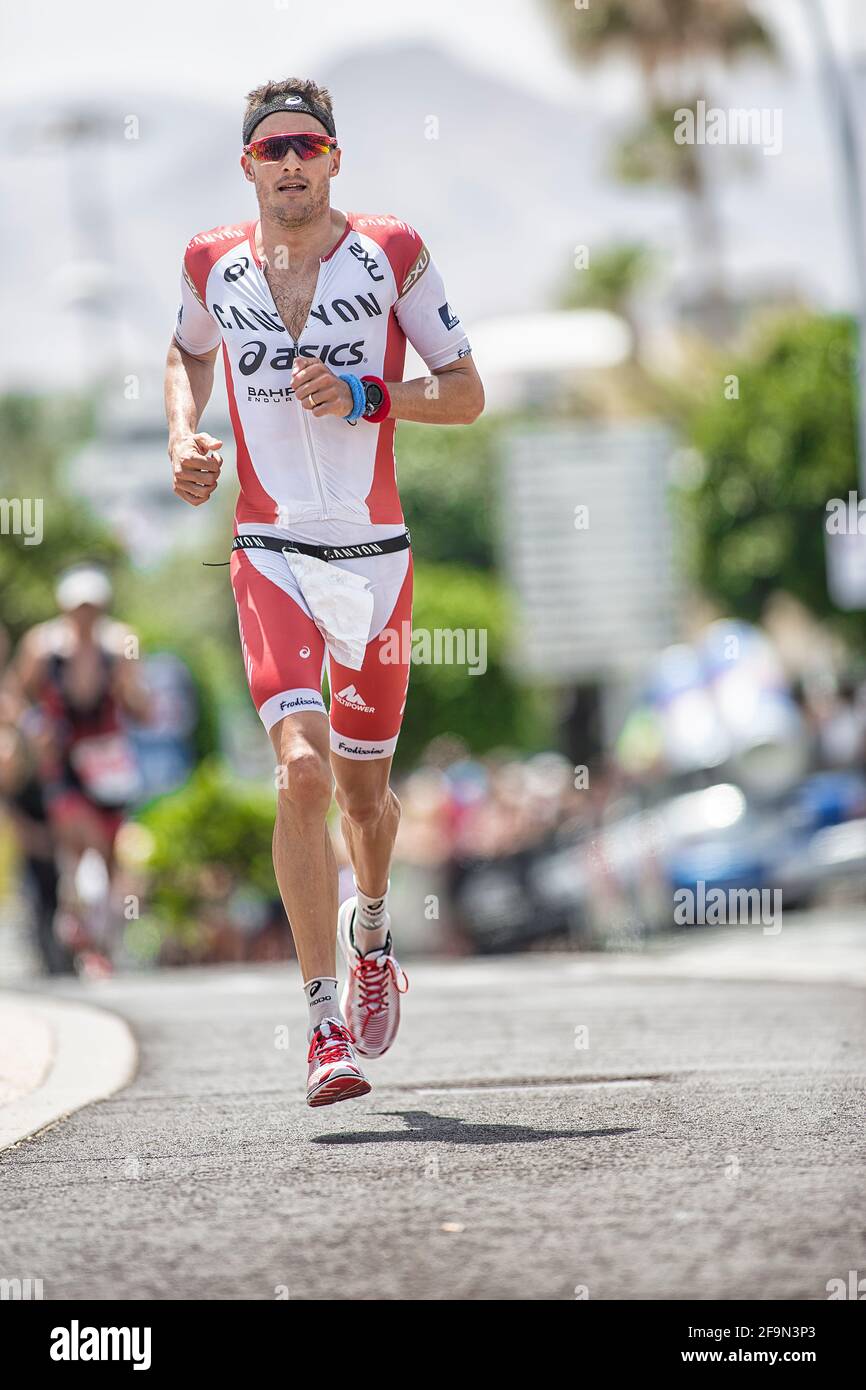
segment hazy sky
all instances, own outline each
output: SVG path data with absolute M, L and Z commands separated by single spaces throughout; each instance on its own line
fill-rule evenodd
M 562 54 L 544 0 L 363 0 L 240 0 L 149 0 L 136 4 L 105 0 L 27 0 L 24 4 L 3 6 L 0 39 L 4 55 L 3 97 L 14 101 L 44 82 L 60 96 L 91 89 L 97 80 L 103 87 L 134 92 L 166 88 L 176 95 L 186 90 L 236 104 L 237 93 L 269 76 L 315 73 L 317 63 L 388 40 L 426 39 L 450 46 L 465 59 L 563 99 L 597 79 L 584 73 L 579 79 Z M 802 6 L 818 0 L 762 0 L 755 5 L 771 20 L 796 58 L 808 61 L 810 47 L 803 21 Z M 866 50 L 866 0 L 825 0 L 840 48 Z M 607 97 L 619 79 L 608 70 L 604 77 Z
M 4 80 L 5 94 L 12 96 L 32 85 L 35 73 L 64 90 L 87 85 L 95 76 L 121 86 L 169 87 L 175 95 L 185 88 L 234 102 L 238 92 L 270 75 L 314 73 L 317 62 L 369 45 L 415 38 L 435 40 L 484 65 L 515 76 L 515 56 L 535 84 L 574 80 L 561 56 L 542 0 L 363 0 L 241 0 L 148 0 L 140 5 L 119 4 L 114 0 L 83 0 L 71 5 L 62 0 L 29 0 L 25 5 L 6 7 L 4 50 L 17 54 L 13 70 Z

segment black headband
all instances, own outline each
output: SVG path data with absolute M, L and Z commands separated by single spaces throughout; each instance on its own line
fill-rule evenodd
M 301 94 L 290 94 L 259 106 L 246 118 L 243 128 L 243 145 L 249 144 L 251 135 L 258 124 L 268 116 L 279 112 L 302 113 L 311 115 L 323 125 L 330 136 L 336 136 L 334 121 L 323 108 L 316 103 L 307 101 Z

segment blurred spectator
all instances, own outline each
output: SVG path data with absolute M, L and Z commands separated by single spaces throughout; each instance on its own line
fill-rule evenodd
M 45 818 L 38 842 L 44 847 L 48 831 L 59 873 L 60 910 L 55 915 L 55 928 L 88 969 L 101 974 L 110 968 L 111 882 L 115 866 L 115 840 L 138 789 L 137 767 L 122 723 L 126 715 L 146 719 L 150 702 L 139 676 L 134 634 L 107 614 L 113 595 L 108 575 L 97 565 L 80 564 L 62 574 L 55 590 L 60 615 L 27 631 L 6 677 L 5 688 L 16 709 L 12 718 L 19 733 L 18 762 L 23 784 L 11 793 L 21 814 L 23 796 L 34 824 Z M 40 909 L 40 936 L 45 936 L 44 911 Z M 10 778 L 15 759 L 6 758 Z M 22 770 L 28 754 L 32 754 L 26 773 Z
M 48 974 L 68 973 L 72 968 L 72 953 L 55 937 L 54 922 L 58 904 L 58 874 L 55 839 L 49 822 L 39 767 L 41 754 L 39 724 L 8 689 L 0 689 L 0 792 L 24 870 L 24 885 L 31 902 L 35 941 L 44 968 Z

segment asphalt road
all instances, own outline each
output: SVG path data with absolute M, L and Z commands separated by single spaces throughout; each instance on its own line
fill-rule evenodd
M 848 983 L 675 978 L 675 962 L 539 955 L 413 966 L 401 1037 L 390 1055 L 369 1065 L 375 1089 L 362 1100 L 312 1111 L 304 1103 L 305 1057 L 303 1001 L 295 968 L 211 969 L 122 978 L 86 991 L 89 1001 L 114 1010 L 131 1023 L 141 1049 L 140 1073 L 127 1089 L 0 1155 L 0 1276 L 43 1278 L 45 1299 L 273 1299 L 284 1289 L 290 1298 L 352 1300 L 825 1299 L 827 1280 L 866 1270 L 863 1091 L 866 1068 L 866 993 Z

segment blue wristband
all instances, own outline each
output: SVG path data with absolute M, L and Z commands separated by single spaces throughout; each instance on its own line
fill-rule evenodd
M 352 410 L 343 418 L 352 424 L 363 414 L 366 404 L 366 394 L 364 386 L 358 377 L 352 374 L 340 374 L 339 379 L 347 383 L 352 391 L 353 401 Z

